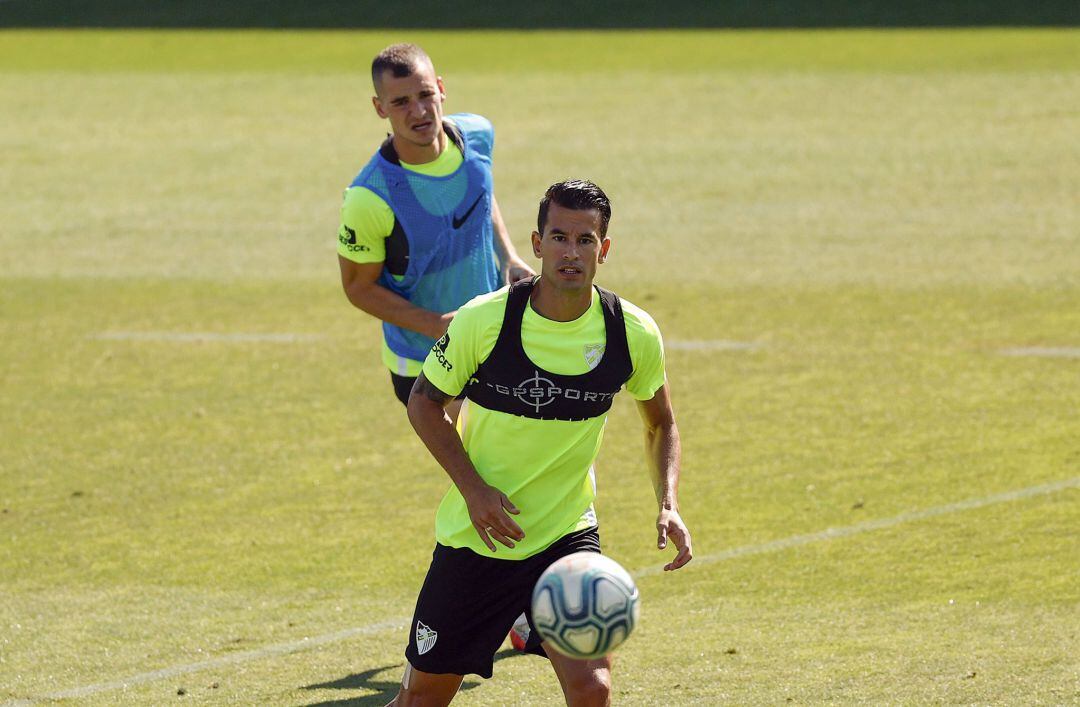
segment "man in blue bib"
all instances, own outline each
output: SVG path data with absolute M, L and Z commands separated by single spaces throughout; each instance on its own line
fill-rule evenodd
M 372 77 L 376 93 L 372 100 L 377 115 L 390 121 L 392 132 L 344 193 L 337 247 L 343 287 L 351 304 L 383 321 L 382 359 L 390 371 L 397 398 L 404 404 L 432 344 L 446 329 L 457 308 L 474 297 L 535 274 L 514 250 L 493 193 L 491 164 L 494 135 L 490 121 L 476 114 L 443 115 L 444 84 L 426 53 L 414 44 L 395 44 L 382 51 L 372 62 Z

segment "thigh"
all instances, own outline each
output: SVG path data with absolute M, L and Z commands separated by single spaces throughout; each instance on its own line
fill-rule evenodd
M 579 552 L 592 552 L 601 553 L 598 527 L 592 527 L 580 531 L 576 531 L 555 542 L 552 546 L 528 560 L 531 565 L 530 587 L 534 587 L 540 576 L 551 564 L 565 556 Z M 533 622 L 531 607 L 531 590 L 530 588 L 529 601 L 524 610 L 530 629 L 524 652 L 544 656 L 552 653 L 542 646 L 542 639 Z
M 430 673 L 477 674 L 489 679 L 492 673 L 493 657 L 531 594 L 526 568 L 522 562 L 483 557 L 466 548 L 453 548 L 437 545 L 428 573 L 418 599 L 410 629 L 406 658 L 415 669 Z

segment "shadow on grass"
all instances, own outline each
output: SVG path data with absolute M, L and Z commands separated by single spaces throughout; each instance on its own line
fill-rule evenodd
M 365 690 L 374 692 L 365 696 L 310 703 L 306 707 L 372 707 L 385 705 L 396 696 L 400 685 L 399 680 L 374 679 L 378 675 L 388 670 L 403 668 L 403 664 L 393 664 L 353 674 L 328 682 L 303 686 L 302 690 L 324 690 L 328 689 L 347 690 Z M 509 658 L 524 655 L 513 649 L 503 649 L 493 656 L 495 662 Z M 467 678 L 462 685 L 459 691 L 466 691 L 479 687 L 481 683 Z

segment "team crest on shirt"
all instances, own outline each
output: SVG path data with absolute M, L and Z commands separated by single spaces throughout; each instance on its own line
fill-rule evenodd
M 605 344 L 588 344 L 584 346 L 584 354 L 585 360 L 590 370 L 594 369 L 599 363 L 603 355 L 605 348 Z
M 446 358 L 446 352 L 450 342 L 449 332 L 446 332 L 440 339 L 436 341 L 431 350 L 435 357 L 443 368 L 447 371 L 452 371 L 454 365 Z
M 437 632 L 433 630 L 418 620 L 416 630 L 416 642 L 418 654 L 423 655 L 432 649 L 436 642 L 438 636 Z
M 342 224 L 339 234 L 339 243 L 351 252 L 371 251 L 369 247 L 363 244 L 357 244 L 357 236 L 355 230 L 344 224 Z

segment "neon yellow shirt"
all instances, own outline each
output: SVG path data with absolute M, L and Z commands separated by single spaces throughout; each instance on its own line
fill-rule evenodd
M 452 485 L 439 506 L 436 517 L 436 541 L 450 547 L 466 547 L 482 555 L 506 559 L 523 559 L 542 551 L 564 535 L 597 524 L 592 504 L 596 494 L 592 467 L 600 447 L 607 416 L 577 421 L 531 419 L 491 410 L 466 399 L 458 419 L 458 431 L 471 462 L 483 480 L 506 494 L 522 513 L 513 517 L 527 536 L 512 549 L 496 543 L 497 553 L 492 553 L 480 539 L 470 521 L 466 505 L 458 489 Z M 449 327 L 449 340 L 441 356 L 428 355 L 423 370 L 425 377 L 445 394 L 459 395 L 477 367 L 493 351 L 501 326 L 509 288 L 475 298 L 460 309 Z M 590 310 L 574 321 L 558 322 L 544 318 L 528 306 L 522 319 L 522 343 L 528 358 L 542 368 L 556 374 L 576 375 L 588 372 L 600 359 L 593 354 L 597 345 L 606 344 L 606 330 L 599 296 L 594 289 Z M 662 336 L 651 316 L 624 299 L 622 305 L 633 372 L 625 388 L 636 400 L 649 400 L 665 382 Z
M 339 231 L 338 252 L 342 257 L 361 264 L 384 262 L 386 257 L 385 241 L 391 234 L 395 220 L 394 212 L 384 199 L 365 187 L 351 187 L 344 192 Z M 462 151 L 449 139 L 446 148 L 433 162 L 417 165 L 400 162 L 403 168 L 425 175 L 440 177 L 450 175 L 458 169 L 463 161 Z M 399 375 L 413 377 L 418 376 L 423 362 L 399 356 L 391 350 L 384 339 L 382 343 L 382 359 L 387 368 Z M 346 234 L 346 228 L 355 233 L 355 243 Z

